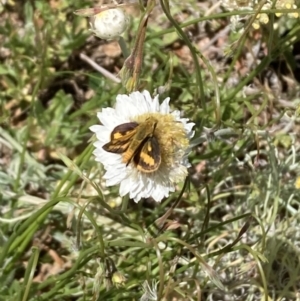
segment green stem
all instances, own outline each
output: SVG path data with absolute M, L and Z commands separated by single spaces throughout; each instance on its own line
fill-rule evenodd
M 130 54 L 129 50 L 125 41 L 123 37 L 120 37 L 118 41 L 120 47 L 124 58 L 127 59 Z
M 194 62 L 196 78 L 197 86 L 197 95 L 195 95 L 195 97 L 198 101 L 199 97 L 200 99 L 199 107 L 203 107 L 204 113 L 206 110 L 206 106 L 204 98 L 204 90 L 202 78 L 199 64 L 197 55 L 194 47 L 184 32 L 178 24 L 173 18 L 170 13 L 168 9 L 169 6 L 167 1 L 165 0 L 160 0 L 160 3 L 163 10 L 166 16 L 173 25 L 180 36 L 182 38 L 189 48 Z

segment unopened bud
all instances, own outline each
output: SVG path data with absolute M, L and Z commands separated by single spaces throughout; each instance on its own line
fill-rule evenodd
M 108 9 L 97 14 L 91 17 L 90 20 L 91 31 L 99 38 L 109 40 L 118 39 L 122 33 L 126 30 L 129 22 L 129 18 L 126 15 L 123 10 L 119 8 L 113 9 Z
M 138 86 L 140 73 L 141 71 L 141 66 L 137 64 L 137 62 L 136 58 L 131 54 L 125 61 L 123 66 L 119 73 L 122 83 L 128 92 L 130 93 L 136 90 Z M 142 60 L 141 59 L 137 61 L 139 62 Z

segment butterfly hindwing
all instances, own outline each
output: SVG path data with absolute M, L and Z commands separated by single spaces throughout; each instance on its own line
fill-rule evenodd
M 159 167 L 161 162 L 161 158 L 160 147 L 158 141 L 155 136 L 153 136 L 145 139 L 138 150 L 137 151 L 133 159 L 137 169 L 143 172 L 148 173 L 156 171 Z

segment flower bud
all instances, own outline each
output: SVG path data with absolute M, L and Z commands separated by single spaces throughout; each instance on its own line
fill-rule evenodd
M 123 10 L 118 8 L 113 9 L 109 9 L 101 12 L 97 14 L 90 18 L 90 22 L 91 30 L 98 38 L 109 40 L 118 39 L 122 33 L 126 30 L 129 22 L 129 18 L 125 14 Z

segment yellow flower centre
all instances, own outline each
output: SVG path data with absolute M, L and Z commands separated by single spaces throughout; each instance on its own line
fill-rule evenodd
M 186 151 L 189 145 L 189 140 L 183 124 L 182 122 L 176 120 L 171 114 L 151 113 L 145 113 L 147 114 L 138 115 L 131 119 L 131 121 L 134 121 L 140 124 L 145 122 L 150 118 L 156 121 L 156 126 L 153 135 L 157 140 L 160 148 L 161 162 L 161 167 L 172 167 L 174 163 L 182 158 Z

